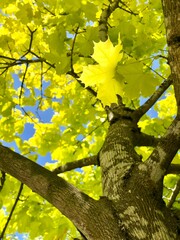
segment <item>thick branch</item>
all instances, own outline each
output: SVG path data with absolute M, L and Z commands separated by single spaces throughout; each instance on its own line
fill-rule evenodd
M 166 134 L 160 139 L 158 144 L 151 155 L 150 156 L 146 163 L 150 169 L 151 179 L 156 183 L 162 180 L 168 169 L 173 159 L 180 147 L 180 121 L 178 117 L 176 117 L 176 118 L 168 129 Z
M 178 109 L 178 113 L 180 116 L 180 26 L 180 1 L 178 0 L 177 1 L 173 0 L 162 0 L 163 11 L 164 13 L 166 31 L 168 48 L 169 48 L 169 62 L 173 79 L 175 94 Z
M 149 99 L 141 106 L 134 112 L 134 116 L 137 121 L 150 109 L 161 96 L 172 83 L 172 79 L 170 75 L 169 78 L 162 83 Z
M 113 212 L 110 205 L 108 200 L 104 199 L 100 201 L 96 201 L 91 198 L 73 186 L 63 179 L 57 176 L 53 173 L 30 160 L 22 156 L 3 146 L 0 146 L 0 169 L 5 172 L 6 172 L 31 188 L 32 190 L 40 195 L 52 204 L 58 209 L 67 217 L 71 220 L 80 231 L 90 240 L 97 239 L 98 234 L 100 240 L 107 239 L 125 239 L 122 235 L 120 231 L 117 223 L 114 217 Z M 110 231 L 106 232 L 103 225 L 104 219 L 108 219 Z M 93 216 L 93 220 L 92 220 L 91 216 Z
M 134 132 L 134 145 L 137 146 L 148 146 L 155 147 L 157 144 L 159 140 L 160 139 L 158 139 L 153 136 L 140 132 Z
M 85 166 L 94 165 L 98 165 L 98 156 L 96 155 L 97 156 L 93 156 L 78 160 L 77 161 L 69 162 L 62 166 L 58 167 L 52 171 L 56 174 L 59 174 L 65 172 L 78 168 L 84 167 Z
M 171 164 L 168 169 L 167 174 L 180 174 L 180 164 Z
M 96 156 L 92 156 L 78 160 L 71 162 L 69 162 L 64 165 L 58 167 L 53 170 L 54 173 L 57 174 L 58 174 L 69 171 L 74 169 L 83 167 L 93 165 L 99 165 L 98 155 L 94 155 Z M 157 139 L 153 136 L 145 134 L 140 132 L 134 135 L 135 136 L 134 143 L 135 141 L 135 146 L 148 146 L 155 147 L 157 144 L 159 140 L 160 139 Z

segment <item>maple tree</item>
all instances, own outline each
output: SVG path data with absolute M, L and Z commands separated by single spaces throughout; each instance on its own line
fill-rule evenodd
M 16 239 L 16 233 L 24 233 L 28 239 L 145 239 L 171 240 L 180 238 L 180 156 L 179 152 L 180 144 L 180 32 L 179 23 L 180 6 L 179 1 L 165 0 L 160 1 L 130 0 L 52 0 L 0 0 L 0 13 L 0 81 L 1 85 L 0 92 L 0 137 L 2 145 L 0 145 L 0 207 L 0 239 Z M 23 139 L 28 125 L 31 130 L 30 137 Z M 41 167 L 40 156 L 46 156 L 48 161 Z

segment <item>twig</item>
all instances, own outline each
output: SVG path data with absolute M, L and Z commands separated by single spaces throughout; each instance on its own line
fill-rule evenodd
M 29 46 L 27 52 L 23 55 L 20 57 L 23 58 L 31 51 L 33 39 L 34 38 L 34 34 L 37 30 L 36 28 L 33 32 L 27 25 L 27 27 L 30 32 L 30 39 Z
M 137 16 L 138 14 L 139 13 L 135 13 L 126 5 L 128 4 L 126 4 L 122 1 L 120 1 L 121 4 L 126 7 L 126 9 L 120 6 L 118 7 L 121 9 L 127 12 L 128 13 L 133 14 L 131 15 Z
M 39 108 L 40 108 L 43 97 L 43 62 L 41 62 L 41 67 L 40 82 L 40 97 L 39 102 L 37 108 L 37 112 Z
M 29 115 L 23 107 L 21 107 L 22 110 L 26 116 L 30 118 L 32 122 L 40 127 L 38 123 Z
M 164 80 L 165 80 L 165 78 L 155 70 L 151 67 L 142 61 L 150 59 L 150 58 L 140 60 L 136 58 L 130 54 L 124 51 L 122 52 L 124 53 L 128 56 L 134 59 L 139 62 L 142 62 L 142 64 L 153 72 L 157 75 Z
M 80 140 L 82 141 L 85 140 L 85 139 L 98 129 L 100 127 L 108 120 L 106 118 L 106 120 L 101 123 L 101 124 L 97 126 L 92 130 L 84 137 Z
M 66 73 L 74 77 L 76 80 L 81 86 L 82 87 L 85 89 L 87 89 L 92 95 L 96 97 L 97 96 L 97 92 L 95 92 L 92 88 L 88 86 L 89 87 L 85 87 L 85 84 L 78 79 L 79 77 L 77 73 L 70 71 Z
M 85 166 L 94 165 L 98 165 L 98 156 L 96 155 L 97 156 L 92 156 L 85 158 L 75 161 L 66 163 L 66 164 L 56 168 L 52 171 L 56 174 L 59 174 L 65 172 L 78 168 L 84 167 Z
M 14 211 L 16 207 L 18 202 L 23 189 L 23 183 L 21 183 L 20 186 L 16 199 L 9 215 L 6 223 L 0 236 L 0 239 L 3 239 L 5 232 L 12 217 Z
M 53 16 L 56 16 L 56 14 L 49 10 L 47 7 L 43 6 L 44 9 Z
M 25 73 L 24 71 L 23 78 L 21 84 L 20 92 L 19 97 L 19 104 L 20 106 L 20 102 L 22 95 L 24 87 L 24 83 L 27 72 L 29 64 L 26 64 Z
M 71 72 L 74 73 L 73 62 L 73 54 L 75 45 L 76 39 L 78 33 L 79 27 L 79 25 L 78 25 L 75 31 L 75 35 L 73 40 L 71 49 L 70 60 Z

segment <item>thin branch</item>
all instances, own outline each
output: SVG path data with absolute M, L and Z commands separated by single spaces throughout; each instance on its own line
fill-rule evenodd
M 23 183 L 21 183 L 19 189 L 16 199 L 9 215 L 6 223 L 0 236 L 0 239 L 3 239 L 4 235 L 9 223 L 10 223 L 10 221 L 12 217 L 14 211 L 16 207 L 18 202 L 23 189 Z
M 120 9 L 135 16 L 139 15 L 138 14 L 133 12 L 132 10 L 128 10 L 120 6 L 119 5 L 119 9 Z
M 78 25 L 75 31 L 75 35 L 73 40 L 71 49 L 70 60 L 71 72 L 74 73 L 73 62 L 73 54 L 76 40 L 79 28 L 79 25 Z
M 27 27 L 30 33 L 30 40 L 28 49 L 25 54 L 20 57 L 23 58 L 31 51 L 34 35 L 34 34 L 37 30 L 36 28 L 33 32 L 27 25 Z
M 108 1 L 111 3 L 103 9 L 102 10 L 102 11 L 99 22 L 99 37 L 101 41 L 106 41 L 108 38 L 108 20 L 111 14 L 118 8 L 131 14 L 135 16 L 139 14 L 133 12 L 123 1 L 119 0 L 116 0 L 112 1 Z M 119 6 L 119 3 L 123 4 L 122 5 L 122 6 Z M 123 5 L 125 7 L 122 7 Z
M 82 87 L 85 89 L 87 89 L 92 95 L 96 97 L 97 96 L 97 92 L 95 92 L 92 88 L 88 86 L 87 88 L 84 83 L 79 80 L 79 77 L 77 73 L 70 71 L 66 73 L 68 74 L 75 78 L 76 80 L 81 86 Z
M 53 16 L 56 16 L 56 14 L 49 10 L 47 7 L 43 6 L 44 9 Z
M 41 105 L 41 104 L 43 97 L 43 63 L 42 61 L 41 66 L 40 81 L 40 97 L 39 102 L 37 107 L 37 111 L 38 111 Z
M 78 140 L 77 139 L 76 146 L 78 146 L 89 136 L 94 132 L 100 127 L 107 121 L 107 117 L 105 120 L 106 121 L 101 122 L 101 124 L 100 124 L 93 129 L 89 132 L 88 131 L 87 135 L 84 136 L 80 141 Z M 77 149 L 72 153 L 75 154 L 77 150 Z
M 128 4 L 126 4 L 122 1 L 119 2 L 126 8 L 124 8 L 120 6 L 119 7 L 121 10 L 126 11 L 126 12 L 131 14 L 135 16 L 139 15 L 137 14 L 139 13 L 135 13 L 126 5 Z
M 161 96 L 167 89 L 172 83 L 171 75 L 170 77 L 169 75 L 168 79 L 165 80 L 158 88 L 148 100 L 141 106 L 136 110 L 134 112 L 134 116 L 137 121 L 150 109 Z
M 17 59 L 9 58 L 5 56 L 0 56 L 0 58 L 7 58 L 11 61 L 13 62 L 8 62 L 0 63 L 0 65 L 6 65 L 1 67 L 0 68 L 1 69 L 3 69 L 12 67 L 18 65 L 26 64 L 35 63 L 40 63 L 44 62 L 48 65 L 54 68 L 55 68 L 54 64 L 52 64 L 46 61 L 46 59 L 39 57 L 36 59 Z
M 0 58 L 7 59 L 7 60 L 16 61 L 16 59 L 14 58 L 1 55 L 0 54 Z
M 22 95 L 24 87 L 24 83 L 26 76 L 29 64 L 26 64 L 25 73 L 24 71 L 23 78 L 21 84 L 19 98 L 19 104 L 20 106 L 20 102 Z
M 29 118 L 30 118 L 33 123 L 40 127 L 36 120 L 33 119 L 24 108 L 20 106 L 25 115 Z
M 100 123 L 102 124 L 100 124 L 93 129 L 89 132 L 88 133 L 85 137 L 82 138 L 80 142 L 82 142 L 84 140 L 94 132 L 100 127 L 108 120 L 106 119 L 102 122 Z M 78 142 L 77 145 L 79 142 L 78 140 Z
M 105 41 L 108 39 L 108 19 L 112 13 L 115 9 L 119 8 L 119 3 L 122 1 L 118 0 L 116 0 L 111 3 L 110 4 L 110 5 L 103 9 L 100 17 L 99 24 L 99 36 L 100 40 L 104 42 Z
M 55 174 L 59 174 L 65 172 L 78 168 L 80 168 L 86 166 L 94 165 L 98 165 L 98 156 L 96 155 L 94 156 L 92 156 L 85 158 L 75 161 L 66 163 L 66 164 L 61 166 L 54 169 L 53 171 Z
M 92 95 L 96 97 L 97 95 L 97 94 L 92 88 L 88 86 L 89 87 L 85 87 L 85 84 L 78 79 L 79 77 L 77 73 L 75 73 L 73 66 L 73 61 L 74 49 L 77 36 L 79 28 L 79 26 L 78 26 L 75 31 L 75 35 L 73 40 L 71 49 L 70 54 L 70 64 L 71 70 L 66 74 L 68 74 L 74 77 L 76 80 L 82 87 L 87 89 Z
M 180 191 L 180 178 L 177 182 L 176 186 L 175 187 L 172 192 L 172 194 L 169 201 L 167 205 L 168 208 L 171 208 L 176 199 L 176 198 Z
M 123 50 L 123 54 L 124 53 L 128 56 L 134 59 L 139 62 L 142 62 L 142 64 L 153 72 L 158 76 L 164 80 L 165 80 L 165 78 L 155 70 L 151 67 L 142 61 L 144 61 L 152 58 L 150 57 L 151 58 L 142 59 L 140 60 L 136 58 L 132 55 Z

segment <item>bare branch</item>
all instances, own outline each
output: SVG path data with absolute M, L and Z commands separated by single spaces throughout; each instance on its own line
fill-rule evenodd
M 62 166 L 58 167 L 52 171 L 56 174 L 59 174 L 65 172 L 78 168 L 84 167 L 85 166 L 94 165 L 98 165 L 98 156 L 96 155 L 97 156 L 92 156 L 78 160 L 77 161 L 69 162 Z
M 134 112 L 134 118 L 138 121 L 155 103 L 161 96 L 172 83 L 172 79 L 170 75 L 169 78 L 162 83 L 149 99 L 141 106 L 136 110 Z
M 169 201 L 167 205 L 168 208 L 171 208 L 176 199 L 176 198 L 180 191 L 180 178 L 177 182 L 176 186 L 175 187 L 172 192 L 172 194 Z
M 10 223 L 10 221 L 12 217 L 14 211 L 16 207 L 18 202 L 23 189 L 23 183 L 21 183 L 19 189 L 18 193 L 13 206 L 11 210 L 6 223 L 4 227 L 0 236 L 0 239 L 3 239 L 4 235 L 9 223 Z

